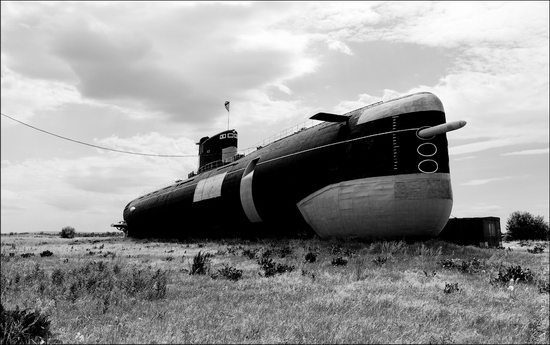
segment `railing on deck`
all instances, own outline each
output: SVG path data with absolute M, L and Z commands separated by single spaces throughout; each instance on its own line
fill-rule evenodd
M 196 174 L 193 170 L 185 179 L 184 177 L 176 179 L 174 182 L 165 183 L 154 188 L 149 188 L 141 193 L 139 197 L 150 193 L 176 184 L 203 172 L 231 163 L 249 154 L 274 142 L 290 136 L 309 128 L 322 124 L 323 123 L 315 120 L 307 120 L 305 122 L 295 125 L 265 139 L 246 149 L 238 150 L 238 154 L 230 159 L 229 159 L 224 162 L 220 160 L 209 163 L 198 169 Z
M 304 122 L 291 127 L 284 130 L 263 140 L 248 148 L 241 150 L 237 150 L 242 154 L 247 155 L 252 152 L 260 148 L 262 148 L 274 142 L 292 135 L 308 128 L 321 124 L 322 122 L 317 121 L 313 120 L 308 120 Z

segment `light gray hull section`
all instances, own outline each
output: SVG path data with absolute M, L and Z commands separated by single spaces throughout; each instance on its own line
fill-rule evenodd
M 320 237 L 349 237 L 366 238 L 416 236 L 436 236 L 443 228 L 449 218 L 453 202 L 450 175 L 445 173 L 424 174 L 399 175 L 367 178 L 332 184 L 313 193 L 297 203 L 299 209 L 306 221 Z

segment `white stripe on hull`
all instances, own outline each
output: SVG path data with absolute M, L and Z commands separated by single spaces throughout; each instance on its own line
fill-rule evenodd
M 450 175 L 446 173 L 395 175 L 390 176 L 367 178 L 343 182 L 327 186 L 303 199 L 297 204 L 304 218 L 320 237 L 352 237 L 363 238 L 417 236 L 436 236 L 444 227 L 450 215 L 452 207 L 452 191 L 450 181 Z
M 245 213 L 248 218 L 250 222 L 254 223 L 261 222 L 262 220 L 257 211 L 254 202 L 252 192 L 252 186 L 254 171 L 259 158 L 257 158 L 250 162 L 247 167 L 243 174 L 241 181 L 240 188 L 240 194 L 241 204 Z
M 221 190 L 225 176 L 227 175 L 227 171 L 226 173 L 216 175 L 203 180 L 199 181 L 195 190 L 193 202 L 196 202 L 221 196 Z

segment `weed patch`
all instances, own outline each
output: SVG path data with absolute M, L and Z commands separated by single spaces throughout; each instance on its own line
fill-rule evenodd
M 305 261 L 310 263 L 314 263 L 317 259 L 317 255 L 316 254 L 312 252 L 308 252 L 305 256 Z
M 37 263 L 31 271 L 21 276 L 17 271 L 13 277 L 6 278 L 6 284 L 2 286 L 3 293 L 17 291 L 23 289 L 34 290 L 42 297 L 57 300 L 64 300 L 74 303 L 79 299 L 88 298 L 102 300 L 107 299 L 111 300 L 114 294 L 140 298 L 147 300 L 155 300 L 164 298 L 166 293 L 167 279 L 167 271 L 158 270 L 154 271 L 134 268 L 130 271 L 123 272 L 116 264 L 112 269 L 108 263 L 101 261 L 92 261 L 85 265 L 64 271 L 60 268 L 55 268 L 49 276 Z
M 200 250 L 197 255 L 193 258 L 193 262 L 189 273 L 191 275 L 204 275 L 208 273 L 210 269 L 210 260 L 211 254 L 209 253 L 201 254 Z
M 290 265 L 275 263 L 271 258 L 267 257 L 263 257 L 257 261 L 263 271 L 263 277 L 269 277 L 273 276 L 277 274 L 282 274 L 286 272 L 292 272 L 295 267 Z
M 274 253 L 273 254 L 273 250 L 269 249 L 266 249 L 262 252 L 260 260 L 261 259 L 268 259 L 272 257 Z
M 388 258 L 384 256 L 385 257 L 379 256 L 377 256 L 373 261 L 376 265 L 380 266 L 387 262 L 387 260 Z
M 372 243 L 369 249 L 371 253 L 376 254 L 389 254 L 393 255 L 398 254 L 407 254 L 407 244 L 402 241 L 395 242 L 395 241 L 386 242 L 388 241 L 384 241 L 382 242 L 378 242 Z
M 365 262 L 366 262 L 365 258 L 361 257 L 357 257 L 354 259 L 355 267 L 355 275 L 357 282 L 366 278 L 367 277 L 363 275 L 365 268 Z
M 61 269 L 57 268 L 52 272 L 51 277 L 52 284 L 55 286 L 63 286 L 63 284 L 65 280 L 65 275 Z
M 348 262 L 348 260 L 340 256 L 339 257 L 333 258 L 331 262 L 332 265 L 335 266 L 346 266 Z
M 429 247 L 424 244 L 420 245 L 422 246 L 416 248 L 415 253 L 416 256 L 433 257 L 437 257 L 441 256 L 442 252 L 442 247 L 434 248 Z
M 535 245 L 533 249 L 527 249 L 528 252 L 534 254 L 539 254 L 544 252 L 545 247 L 540 245 Z
M 439 263 L 443 268 L 450 269 L 457 269 L 463 273 L 467 273 L 472 274 L 480 272 L 486 268 L 484 263 L 478 259 L 474 257 L 474 258 L 469 260 L 453 259 L 442 259 Z
M 499 284 L 503 285 L 507 284 L 511 281 L 515 282 L 532 283 L 534 282 L 534 274 L 528 269 L 524 269 L 520 265 L 516 266 L 510 266 L 506 268 L 500 268 L 498 273 L 496 277 L 491 280 L 491 284 Z
M 436 275 L 436 271 L 434 270 L 430 273 L 426 272 L 428 271 L 423 271 L 423 273 L 424 273 L 426 277 L 435 277 Z
M 41 344 L 51 342 L 52 333 L 50 330 L 50 322 L 49 317 L 37 310 L 33 311 L 26 309 L 21 311 L 17 305 L 15 310 L 6 310 L 0 303 L 0 319 L 2 344 Z
M 53 255 L 53 252 L 49 251 L 50 250 L 46 250 L 41 253 L 40 254 L 41 257 L 48 257 Z
M 248 258 L 249 259 L 253 259 L 255 258 L 257 253 L 260 250 L 258 249 L 243 249 L 242 254 L 244 256 Z
M 284 246 L 280 248 L 279 247 L 278 254 L 280 258 L 284 258 L 292 254 L 293 251 L 291 247 L 287 246 Z
M 303 276 L 310 277 L 314 283 L 315 279 L 315 275 L 314 273 L 304 269 L 301 270 L 301 275 Z
M 218 270 L 217 274 L 213 275 L 212 277 L 213 279 L 217 279 L 218 277 L 222 277 L 229 280 L 233 281 L 237 281 L 242 277 L 243 271 L 227 265 L 226 266 L 225 264 L 223 268 Z
M 547 281 L 539 280 L 539 281 L 537 284 L 538 289 L 540 293 L 550 293 L 550 283 Z
M 238 251 L 243 250 L 242 244 L 238 246 L 231 246 L 227 247 L 227 252 L 232 255 L 238 255 Z
M 128 295 L 133 296 L 143 295 L 147 300 L 156 300 L 164 298 L 166 294 L 167 278 L 167 272 L 159 269 L 151 275 L 143 270 L 133 269 L 132 274 L 125 279 L 122 284 Z
M 456 292 L 459 292 L 460 290 L 458 283 L 445 283 L 444 292 L 444 293 L 448 294 Z

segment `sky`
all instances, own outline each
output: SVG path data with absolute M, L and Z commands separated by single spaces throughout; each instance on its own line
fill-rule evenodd
M 454 201 L 451 217 L 500 217 L 503 231 L 511 212 L 520 211 L 549 218 L 549 2 L 493 2 L 131 2 L 1 2 L 1 113 L 1 161 L 1 232 L 59 231 L 68 225 L 80 232 L 114 231 L 110 224 L 120 221 L 125 204 L 145 192 L 180 178 L 197 169 L 197 140 L 233 127 L 239 134 L 239 149 L 244 149 L 303 122 L 319 111 L 341 114 L 372 103 L 418 92 L 432 92 L 442 100 L 448 121 L 467 120 L 466 127 L 447 134 Z M 164 157 L 122 153 L 84 145 L 74 141 L 122 151 L 184 157 Z M 229 114 L 223 105 L 230 100 Z M 65 140 L 42 131 L 74 140 Z

